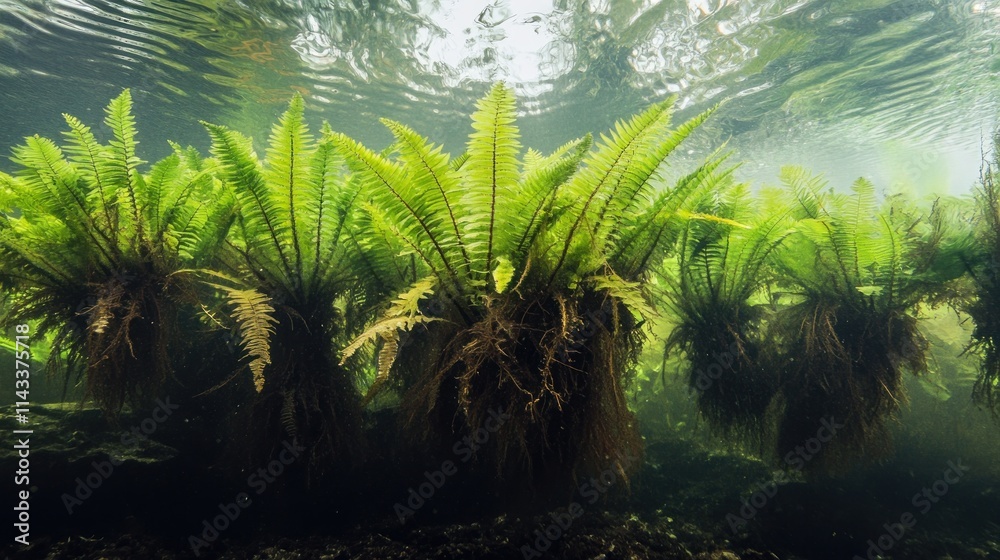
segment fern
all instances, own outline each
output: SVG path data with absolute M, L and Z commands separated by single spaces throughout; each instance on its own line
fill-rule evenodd
M 519 131 L 515 124 L 516 108 L 513 91 L 501 83 L 497 83 L 486 96 L 478 102 L 477 109 L 472 116 L 473 133 L 469 136 L 468 149 L 469 156 L 462 168 L 467 193 L 462 202 L 463 213 L 470 243 L 482 244 L 485 248 L 483 259 L 472 263 L 473 271 L 486 276 L 493 268 L 497 215 L 500 205 L 509 198 L 518 181 Z
M 143 178 L 137 169 L 142 162 L 136 155 L 136 137 L 135 121 L 132 115 L 132 103 L 129 89 L 122 93 L 107 106 L 105 124 L 112 131 L 113 137 L 109 144 L 110 157 L 100 159 L 101 174 L 111 183 L 117 185 L 117 198 L 125 200 L 127 207 L 125 215 L 119 217 L 131 221 L 131 229 L 126 222 L 126 230 L 134 232 L 134 240 L 144 238 L 143 225 L 138 201 L 139 193 L 143 188 Z
M 401 282 L 398 274 L 394 273 L 383 245 L 365 229 L 379 222 L 363 212 L 369 201 L 359 177 L 348 173 L 348 163 L 357 164 L 357 158 L 348 158 L 352 146 L 324 123 L 318 137 L 312 135 L 305 123 L 305 101 L 296 94 L 271 131 L 263 161 L 257 157 L 250 139 L 223 126 L 206 123 L 223 188 L 235 203 L 234 227 L 218 260 L 221 275 L 242 280 L 230 284 L 241 293 L 257 294 L 272 307 L 274 323 L 255 323 L 254 345 L 247 348 L 259 393 L 252 431 L 263 433 L 261 441 L 272 443 L 284 433 L 292 433 L 310 450 L 308 460 L 310 476 L 316 476 L 335 462 L 349 458 L 361 439 L 361 400 L 355 380 L 362 363 L 339 364 L 335 354 L 370 322 L 370 310 Z M 297 406 L 281 409 L 281 400 L 294 393 Z M 271 346 L 264 347 L 262 335 L 266 327 L 271 329 Z M 382 162 L 384 157 L 370 152 L 371 161 Z M 236 313 L 232 316 L 239 324 L 247 319 Z M 208 215 L 198 220 L 225 219 Z M 290 421 L 287 410 L 294 410 L 295 417 Z
M 466 153 L 453 160 L 434 144 L 400 123 L 382 120 L 396 140 L 390 150 L 378 154 L 340 133 L 331 136 L 360 188 L 356 240 L 366 268 L 403 284 L 396 292 L 403 294 L 342 351 L 342 364 L 371 341 L 377 350 L 374 380 L 363 402 L 367 402 L 397 377 L 408 410 L 428 411 L 433 418 L 462 418 L 466 427 L 476 426 L 490 405 L 525 410 L 514 429 L 495 446 L 499 470 L 539 461 L 558 471 L 620 455 L 636 441 L 620 392 L 624 376 L 638 347 L 643 321 L 655 316 L 644 280 L 657 256 L 668 252 L 683 222 L 719 220 L 695 210 L 692 205 L 700 194 L 729 179 L 718 156 L 673 188 L 656 191 L 660 163 L 711 113 L 706 113 L 674 129 L 670 125 L 670 100 L 620 124 L 593 149 L 590 135 L 564 144 L 548 155 L 528 148 L 522 155 L 513 91 L 498 83 L 476 105 Z M 404 333 L 434 349 L 430 355 L 402 355 L 399 349 Z M 430 317 L 416 304 L 433 291 L 441 305 Z M 562 439 L 587 437 L 586 450 L 569 450 Z M 558 427 L 560 443 L 541 442 Z M 590 412 L 574 415 L 568 411 L 580 405 Z M 414 328 L 432 321 L 442 321 L 433 328 Z M 582 371 L 589 382 L 578 382 Z
M 270 338 L 274 334 L 277 321 L 273 316 L 275 310 L 270 304 L 267 296 L 253 289 L 240 289 L 220 284 L 209 284 L 225 292 L 229 304 L 233 309 L 233 316 L 238 325 L 242 346 L 246 355 L 250 358 L 249 366 L 252 373 L 254 386 L 258 393 L 263 390 L 265 381 L 264 371 L 267 365 L 271 363 Z
M 815 297 L 846 301 L 859 306 L 868 301 L 875 303 L 880 309 L 907 309 L 924 296 L 919 275 L 901 276 L 908 254 L 915 250 L 914 240 L 908 238 L 888 210 L 880 209 L 875 196 L 875 187 L 869 182 L 861 178 L 852 185 L 853 196 L 822 192 L 826 185 L 799 169 L 789 168 L 782 171 L 782 178 L 794 198 L 799 218 L 798 235 L 806 244 L 800 243 L 796 249 L 788 251 L 782 261 L 785 272 Z
M 85 370 L 87 392 L 108 414 L 115 414 L 128 402 L 135 403 L 156 390 L 168 378 L 174 362 L 164 349 L 164 337 L 188 311 L 193 286 L 174 274 L 178 269 L 210 263 L 230 227 L 230 209 L 211 176 L 211 168 L 189 151 L 176 151 L 144 173 L 137 151 L 136 128 L 128 89 L 107 105 L 105 123 L 110 130 L 110 142 L 102 145 L 88 126 L 74 116 L 66 115 L 65 147 L 35 135 L 13 150 L 13 162 L 19 167 L 15 177 L 0 174 L 4 207 L 0 214 L 0 257 L 5 265 L 0 272 L 0 282 L 18 304 L 8 321 L 39 320 L 41 331 L 53 331 L 56 342 L 49 365 L 56 368 L 64 355 L 72 369 L 80 364 Z

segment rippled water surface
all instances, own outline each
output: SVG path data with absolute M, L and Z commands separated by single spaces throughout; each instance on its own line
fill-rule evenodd
M 198 120 L 221 122 L 261 137 L 295 90 L 306 94 L 314 117 L 366 142 L 382 144 L 389 140 L 375 120 L 382 115 L 401 120 L 458 152 L 468 131 L 466 115 L 491 82 L 503 79 L 518 89 L 525 144 L 546 149 L 589 131 L 600 131 L 652 101 L 676 93 L 684 117 L 722 101 L 723 105 L 690 148 L 696 157 L 725 139 L 745 163 L 742 174 L 753 181 L 772 182 L 779 165 L 796 162 L 826 173 L 838 185 L 865 174 L 884 188 L 965 192 L 977 176 L 982 140 L 992 132 L 1000 104 L 1000 3 L 996 0 L 721 0 L 605 1 L 199 0 L 0 0 L 0 151 L 32 133 L 54 136 L 63 128 L 60 113 L 68 112 L 96 125 L 106 102 L 125 86 L 133 89 L 146 160 L 166 154 L 166 138 L 205 147 L 207 140 Z

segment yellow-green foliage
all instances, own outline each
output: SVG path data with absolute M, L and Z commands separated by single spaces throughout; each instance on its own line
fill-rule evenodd
M 180 268 L 202 266 L 213 259 L 231 223 L 231 204 L 213 177 L 213 165 L 194 150 L 171 144 L 174 152 L 145 171 L 137 153 L 136 128 L 128 89 L 107 105 L 105 123 L 112 136 L 108 144 L 99 143 L 89 127 L 73 116 L 63 115 L 68 126 L 63 147 L 36 134 L 14 149 L 12 160 L 19 168 L 15 175 L 0 174 L 0 285 L 12 301 L 4 322 L 38 321 L 39 331 L 55 333 L 52 360 L 67 354 L 71 365 L 82 363 L 86 371 L 88 393 L 107 411 L 115 414 L 125 403 L 155 389 L 167 377 L 170 367 L 164 346 L 174 320 L 176 299 L 187 294 L 183 279 L 172 274 Z

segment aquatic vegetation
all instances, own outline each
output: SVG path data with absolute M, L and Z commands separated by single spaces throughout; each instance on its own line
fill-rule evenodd
M 245 351 L 249 356 L 255 390 L 251 436 L 265 447 L 280 447 L 283 439 L 294 440 L 309 449 L 309 463 L 314 475 L 355 455 L 361 442 L 361 399 L 351 370 L 338 364 L 334 349 L 345 344 L 364 320 L 360 310 L 368 296 L 378 292 L 378 277 L 370 277 L 363 286 L 359 280 L 359 254 L 349 224 L 359 189 L 343 173 L 343 160 L 326 125 L 318 139 L 312 135 L 304 121 L 304 100 L 297 94 L 272 130 L 264 162 L 259 161 L 249 138 L 223 126 L 204 123 L 212 139 L 212 152 L 221 166 L 219 177 L 234 198 L 237 211 L 234 226 L 217 260 L 220 272 L 205 275 L 226 295 L 238 323 Z
M 732 185 L 730 168 L 711 180 L 713 195 L 701 211 L 715 218 L 690 220 L 681 235 L 676 257 L 666 263 L 662 274 L 667 283 L 661 297 L 678 321 L 666 340 L 665 353 L 682 349 L 689 365 L 686 374 L 688 385 L 695 394 L 700 413 L 723 434 L 762 443 L 766 427 L 766 412 L 778 389 L 778 378 L 766 350 L 772 349 L 764 332 L 765 308 L 770 304 L 765 291 L 775 279 L 771 260 L 772 254 L 791 232 L 790 210 L 782 200 L 768 204 L 753 199 L 746 185 Z
M 480 462 L 494 465 L 501 479 L 533 481 L 536 489 L 549 482 L 562 489 L 573 482 L 572 476 L 610 468 L 623 474 L 640 449 L 634 419 L 625 402 L 623 384 L 638 353 L 643 319 L 653 313 L 640 282 L 675 240 L 685 220 L 679 209 L 712 184 L 708 179 L 719 161 L 713 160 L 672 188 L 652 189 L 658 167 L 673 149 L 708 116 L 707 112 L 676 128 L 670 127 L 671 101 L 659 103 L 618 126 L 592 150 L 589 136 L 567 143 L 548 156 L 529 149 L 521 158 L 513 91 L 499 83 L 477 105 L 466 155 L 453 159 L 404 124 L 382 120 L 395 137 L 394 158 L 377 154 L 342 135 L 335 139 L 362 183 L 375 239 L 390 239 L 416 265 L 413 285 L 358 342 L 379 338 L 392 354 L 379 364 L 383 377 L 396 370 L 411 426 L 428 428 L 431 437 L 448 444 L 458 435 L 476 432 L 487 420 L 491 410 L 509 411 L 512 417 L 478 454 Z M 412 360 L 400 341 L 419 345 L 424 355 Z
M 233 371 L 217 362 L 218 387 L 240 378 L 234 398 L 248 399 L 245 447 L 266 457 L 288 439 L 308 448 L 306 467 L 313 480 L 363 456 L 363 408 L 380 395 L 397 398 L 406 433 L 440 451 L 486 426 L 500 412 L 510 416 L 476 452 L 477 464 L 529 490 L 568 491 L 577 477 L 610 470 L 627 478 L 641 449 L 635 418 L 624 396 L 652 322 L 668 314 L 665 353 L 685 356 L 684 375 L 702 415 L 718 433 L 787 455 L 827 421 L 844 426 L 807 466 L 816 471 L 839 470 L 886 451 L 888 422 L 906 400 L 902 375 L 925 372 L 928 346 L 918 327 L 919 306 L 950 302 L 976 320 L 972 349 L 984 359 L 975 398 L 996 412 L 999 372 L 993 314 L 1000 210 L 991 168 L 984 175 L 975 230 L 963 226 L 960 206 L 939 200 L 927 210 L 897 195 L 878 202 L 873 185 L 861 178 L 843 195 L 797 167 L 782 170 L 785 189 L 752 194 L 748 185 L 735 183 L 725 154 L 716 153 L 670 185 L 657 172 L 670 155 L 713 111 L 674 126 L 670 99 L 619 123 L 596 143 L 590 135 L 568 142 L 547 155 L 521 146 L 513 91 L 498 83 L 478 103 L 465 153 L 455 158 L 404 124 L 383 119 L 395 142 L 380 154 L 325 125 L 314 135 L 304 121 L 304 100 L 297 94 L 272 129 L 262 161 L 249 137 L 224 126 L 206 123 L 213 158 L 173 144 L 173 153 L 142 172 L 127 89 L 107 107 L 111 141 L 101 145 L 87 126 L 67 115 L 66 147 L 35 135 L 14 150 L 15 176 L 0 174 L 0 285 L 6 293 L 4 323 L 33 321 L 54 340 L 49 358 L 84 372 L 86 395 L 112 415 L 162 389 L 187 341 L 180 331 L 211 322 L 237 331 L 245 360 Z
M 904 370 L 917 374 L 926 369 L 928 345 L 917 325 L 916 308 L 939 278 L 932 259 L 917 258 L 917 250 L 926 255 L 935 246 L 918 246 L 908 234 L 916 225 L 878 206 L 873 185 L 862 178 L 853 183 L 851 196 L 826 190 L 823 182 L 796 168 L 785 168 L 781 177 L 795 203 L 796 231 L 776 254 L 780 275 L 778 286 L 788 291 L 789 304 L 777 314 L 767 333 L 781 345 L 780 373 L 781 380 L 777 446 L 781 458 L 813 436 L 824 420 L 844 425 L 808 464 L 810 470 L 840 470 L 861 460 L 882 457 L 890 447 L 886 423 L 906 400 L 902 379 Z
M 985 165 L 976 197 L 978 213 L 974 226 L 976 251 L 970 251 L 966 264 L 975 286 L 975 296 L 962 307 L 972 318 L 975 324 L 969 349 L 980 355 L 980 374 L 974 386 L 974 397 L 976 401 L 990 409 L 995 415 L 1000 416 L 1000 333 L 1000 319 L 997 312 L 1000 307 L 1000 187 L 997 183 L 997 174 L 1000 169 L 1000 133 L 994 136 L 993 162 Z
M 231 219 L 231 208 L 213 180 L 211 163 L 203 160 L 195 150 L 173 145 L 174 153 L 141 172 L 130 93 L 126 90 L 107 106 L 105 123 L 112 135 L 108 144 L 99 144 L 90 128 L 72 116 L 64 115 L 69 128 L 64 149 L 48 139 L 33 135 L 13 150 L 13 162 L 21 168 L 14 177 L 0 172 L 0 285 L 9 301 L 3 324 L 37 320 L 38 333 L 55 332 L 50 361 L 55 366 L 63 355 L 68 359 L 68 371 L 83 370 L 87 395 L 113 416 L 126 405 L 154 395 L 171 373 L 171 357 L 185 341 L 178 331 L 184 301 L 190 301 L 191 284 L 176 271 L 209 263 L 224 239 Z

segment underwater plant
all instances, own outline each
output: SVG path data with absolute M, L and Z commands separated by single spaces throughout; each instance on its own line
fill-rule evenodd
M 623 386 L 638 353 L 644 319 L 653 313 L 641 282 L 676 238 L 684 221 L 682 207 L 710 184 L 712 161 L 673 188 L 654 189 L 659 165 L 709 114 L 710 110 L 673 129 L 670 124 L 672 100 L 659 103 L 617 126 L 592 149 L 590 136 L 570 142 L 546 156 L 529 148 L 522 157 L 513 91 L 499 83 L 477 104 L 466 153 L 454 159 L 404 124 L 382 119 L 396 140 L 389 155 L 378 154 L 341 134 L 334 139 L 361 183 L 374 238 L 401 249 L 402 256 L 383 250 L 394 262 L 415 263 L 415 280 L 365 333 L 344 351 L 346 356 L 368 341 L 381 340 L 378 390 L 394 376 L 412 428 L 444 444 L 485 426 L 491 412 L 506 411 L 511 416 L 476 454 L 480 464 L 492 464 L 501 480 L 529 482 L 525 487 L 565 489 L 579 475 L 611 469 L 625 475 L 634 468 L 640 447 L 634 419 L 626 404 Z M 407 350 L 413 343 L 421 345 L 421 353 Z
M 774 280 L 771 256 L 791 232 L 790 212 L 784 201 L 771 201 L 766 206 L 752 198 L 746 184 L 732 185 L 732 169 L 726 169 L 713 180 L 716 186 L 701 212 L 715 218 L 689 220 L 681 235 L 675 257 L 666 262 L 661 273 L 665 281 L 662 298 L 675 317 L 676 322 L 666 341 L 664 357 L 675 349 L 683 350 L 689 364 L 686 373 L 689 388 L 695 393 L 699 412 L 719 433 L 762 444 L 766 425 L 766 412 L 778 389 L 779 380 L 766 354 L 774 345 L 769 345 L 764 330 L 765 309 L 770 305 L 766 291 Z
M 783 457 L 814 436 L 825 421 L 843 425 L 806 466 L 812 472 L 841 470 L 861 459 L 871 460 L 884 456 L 890 447 L 887 422 L 906 400 L 902 377 L 905 370 L 917 375 L 926 369 L 928 344 L 918 328 L 917 307 L 941 280 L 933 256 L 937 242 L 918 244 L 913 232 L 918 218 L 879 207 L 872 183 L 860 178 L 852 186 L 852 195 L 825 190 L 825 182 L 798 168 L 784 168 L 781 177 L 794 201 L 795 231 L 775 254 L 781 276 L 776 288 L 784 291 L 785 305 L 768 326 L 768 335 L 781 345 L 778 366 L 781 379 L 777 434 L 777 456 Z
M 361 429 L 360 397 L 353 371 L 338 364 L 334 349 L 345 345 L 365 321 L 361 308 L 378 290 L 380 276 L 368 275 L 363 283 L 359 279 L 364 269 L 349 222 L 359 190 L 343 173 L 343 161 L 327 124 L 317 140 L 309 131 L 304 119 L 304 101 L 297 94 L 272 129 L 264 162 L 257 159 L 251 139 L 224 126 L 204 123 L 212 140 L 211 150 L 221 167 L 220 177 L 236 202 L 236 221 L 217 260 L 220 272 L 202 274 L 225 294 L 236 319 L 256 390 L 251 418 L 253 440 L 278 448 L 284 438 L 308 448 L 310 474 L 315 478 L 328 468 L 357 460 Z
M 973 229 L 975 250 L 968 252 L 965 264 L 974 284 L 975 296 L 960 308 L 971 316 L 975 324 L 968 350 L 980 355 L 980 372 L 973 389 L 973 396 L 976 402 L 988 408 L 995 416 L 1000 417 L 1000 332 L 1000 318 L 997 313 L 1000 308 L 1000 187 L 997 183 L 997 174 L 1000 169 L 1000 133 L 994 135 L 993 162 L 984 164 L 976 197 L 977 213 Z
M 126 404 L 135 404 L 156 394 L 172 372 L 170 353 L 178 353 L 178 328 L 185 309 L 193 309 L 192 284 L 176 271 L 207 264 L 223 241 L 231 221 L 231 208 L 213 180 L 211 163 L 202 160 L 194 149 L 173 145 L 173 153 L 143 173 L 136 149 L 136 132 L 129 89 L 124 91 L 107 106 L 105 122 L 112 135 L 107 145 L 98 142 L 90 128 L 74 117 L 63 115 L 68 125 L 65 148 L 36 134 L 14 149 L 12 161 L 20 167 L 14 177 L 0 172 L 0 283 L 8 303 L 3 325 L 37 320 L 37 333 L 55 333 L 49 362 L 54 368 L 65 355 L 68 372 L 78 371 L 85 377 L 85 397 L 94 400 L 110 417 L 118 414 Z

